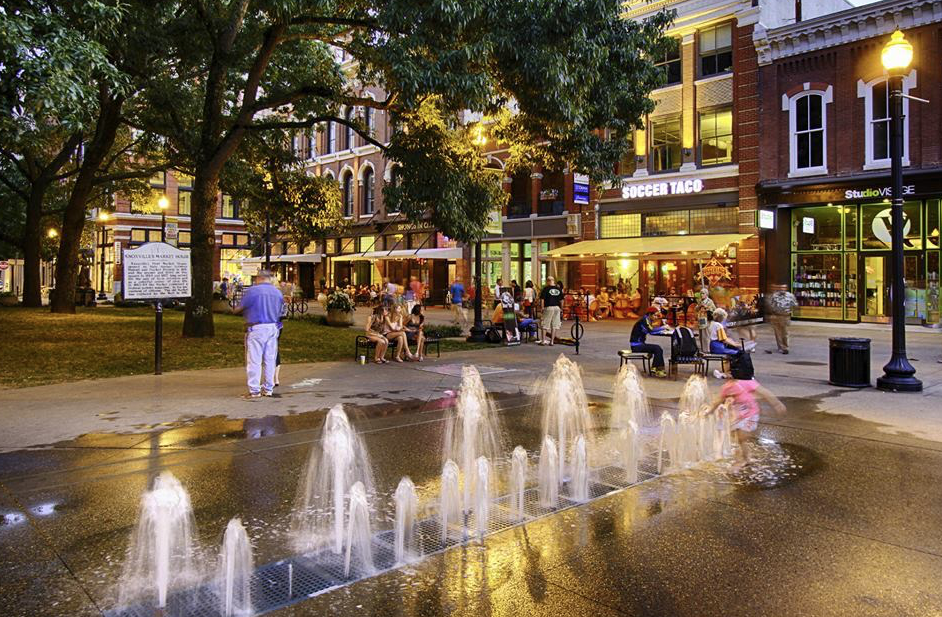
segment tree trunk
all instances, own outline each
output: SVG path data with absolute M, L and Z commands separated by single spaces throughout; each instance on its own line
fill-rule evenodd
M 43 201 L 48 183 L 34 182 L 31 187 L 27 205 L 26 218 L 23 233 L 23 241 L 22 245 L 24 257 L 23 288 L 23 306 L 30 307 L 42 307 L 41 280 L 40 282 L 42 230 L 41 226 Z
M 191 236 L 192 295 L 187 301 L 182 335 L 186 337 L 214 337 L 214 324 L 212 306 L 215 254 L 215 220 L 219 182 L 219 173 L 211 169 L 207 170 L 205 166 L 197 166 L 192 197 Z
M 102 163 L 114 145 L 121 118 L 121 109 L 124 101 L 122 97 L 114 98 L 104 95 L 95 133 L 91 141 L 86 144 L 85 153 L 80 170 L 75 180 L 64 214 L 56 265 L 56 291 L 50 303 L 52 313 L 75 313 L 74 299 L 79 265 L 79 253 L 82 235 L 87 215 L 87 205 L 94 189 L 96 176 Z

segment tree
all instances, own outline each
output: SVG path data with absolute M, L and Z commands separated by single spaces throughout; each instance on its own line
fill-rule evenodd
M 519 146 L 520 157 L 553 156 L 597 175 L 612 167 L 627 145 L 626 134 L 653 105 L 647 96 L 661 79 L 648 54 L 662 48 L 670 16 L 663 13 L 642 23 L 623 21 L 621 0 L 464 0 L 460 2 L 426 2 L 422 0 L 237 0 L 226 4 L 181 0 L 176 21 L 164 31 L 171 60 L 154 80 L 150 93 L 153 130 L 164 131 L 184 166 L 194 169 L 192 232 L 193 297 L 188 301 L 183 333 L 188 336 L 213 335 L 211 303 L 215 210 L 222 172 L 249 132 L 314 126 L 326 121 L 348 126 L 401 165 L 402 183 L 388 194 L 412 218 L 428 213 L 435 225 L 461 241 L 479 237 L 496 192 L 487 187 L 482 166 L 474 163 L 472 138 L 455 120 L 466 111 L 494 115 L 509 107 L 516 112 L 503 137 L 530 142 Z M 388 144 L 378 142 L 361 123 L 340 116 L 342 105 L 387 111 L 400 126 Z M 386 92 L 380 101 L 363 95 L 362 85 L 376 85 Z

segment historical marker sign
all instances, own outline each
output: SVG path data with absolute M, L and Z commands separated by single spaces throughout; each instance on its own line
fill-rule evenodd
M 136 249 L 123 251 L 123 288 L 124 298 L 128 300 L 153 300 L 173 298 L 189 298 L 191 294 L 191 264 L 189 251 L 182 250 L 165 243 L 156 242 L 145 244 Z

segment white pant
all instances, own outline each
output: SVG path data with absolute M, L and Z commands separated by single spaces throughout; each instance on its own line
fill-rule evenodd
M 257 395 L 261 390 L 269 394 L 273 390 L 274 386 L 275 363 L 278 350 L 278 329 L 277 324 L 259 324 L 251 326 L 245 336 L 247 381 L 249 392 Z M 264 374 L 262 374 L 262 364 L 264 364 Z

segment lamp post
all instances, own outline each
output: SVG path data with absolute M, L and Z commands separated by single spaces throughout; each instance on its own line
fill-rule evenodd
M 486 331 L 483 325 L 483 315 L 482 304 L 483 300 L 482 277 L 482 242 L 480 237 L 475 243 L 475 271 L 474 282 L 475 288 L 474 311 L 474 322 L 471 328 L 467 341 L 472 342 L 486 342 Z M 487 142 L 487 137 L 483 125 L 479 124 L 475 129 L 475 134 L 473 140 L 476 145 L 483 149 Z
M 99 289 L 98 300 L 106 300 L 105 287 L 105 261 L 106 257 L 105 250 L 105 245 L 107 238 L 107 230 L 105 225 L 111 218 L 108 212 L 102 211 L 98 214 L 98 219 L 101 224 L 99 237 L 100 236 L 99 244 L 101 249 L 100 266 Z
M 886 391 L 918 392 L 922 390 L 922 384 L 915 376 L 915 368 L 908 362 L 906 350 L 904 302 L 905 291 L 904 270 L 904 227 L 902 185 L 903 123 L 903 77 L 912 60 L 913 47 L 897 29 L 881 52 L 881 61 L 888 74 L 887 82 L 890 108 L 890 148 L 892 191 L 891 213 L 892 265 L 891 309 L 892 313 L 892 356 L 884 368 L 884 375 L 877 379 L 877 388 Z
M 169 206 L 169 201 L 165 195 L 159 198 L 158 203 L 159 208 L 161 212 L 161 242 L 166 242 L 166 212 Z

